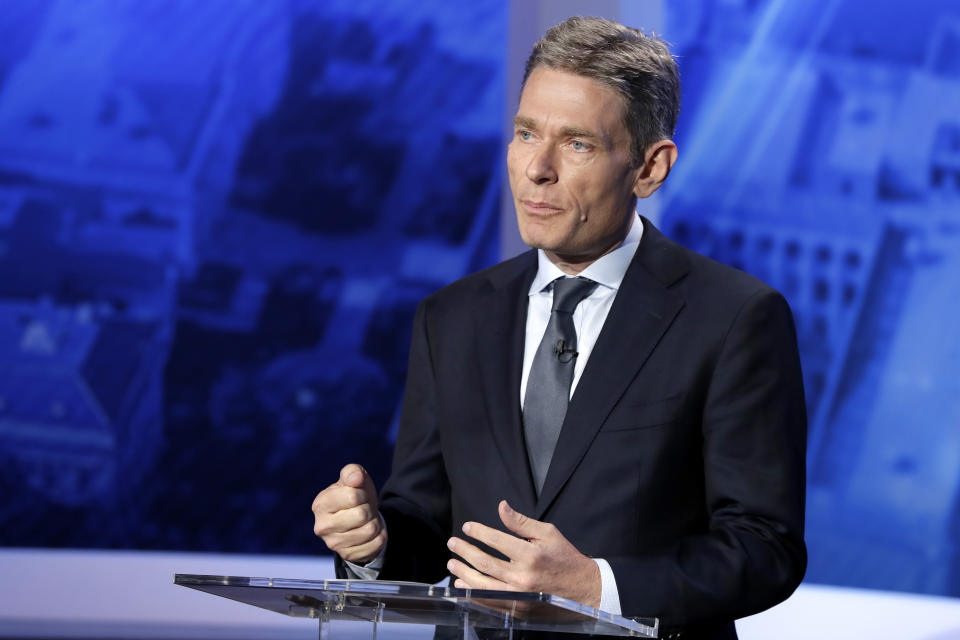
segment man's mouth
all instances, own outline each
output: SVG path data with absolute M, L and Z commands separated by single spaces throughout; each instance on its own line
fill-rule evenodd
M 562 208 L 552 203 L 544 201 L 528 200 L 521 200 L 524 209 L 531 213 L 541 215 L 547 215 L 559 212 L 563 209 Z

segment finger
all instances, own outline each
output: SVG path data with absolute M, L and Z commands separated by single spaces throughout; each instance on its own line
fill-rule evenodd
M 517 512 L 510 506 L 506 500 L 502 500 L 498 505 L 498 509 L 501 520 L 509 530 L 528 540 L 539 540 L 547 537 L 554 527 L 549 523 L 539 521 Z
M 376 558 L 387 541 L 386 531 L 382 530 L 377 536 L 367 542 L 342 549 L 338 553 L 343 559 L 356 564 L 365 564 Z
M 339 478 L 339 483 L 343 485 L 358 488 L 363 487 L 365 479 L 369 477 L 364 468 L 358 464 L 352 463 L 344 466 L 341 470 Z
M 358 506 L 331 513 L 316 513 L 314 531 L 316 535 L 321 536 L 333 533 L 341 533 L 353 530 L 361 527 L 372 521 L 379 521 L 379 514 L 374 511 L 370 505 L 363 504 Z
M 455 587 L 457 582 L 461 582 L 467 586 L 457 588 L 491 589 L 489 590 L 517 590 L 509 584 L 500 580 L 483 574 L 467 564 L 456 559 L 451 559 L 447 564 L 448 571 L 453 575 L 460 580 L 455 580 Z
M 511 560 L 518 558 L 527 552 L 530 543 L 523 539 L 510 534 L 476 522 L 468 522 L 463 525 L 462 529 L 465 534 L 497 550 Z
M 448 540 L 448 548 L 480 572 L 503 581 L 510 581 L 511 568 L 509 563 L 494 557 L 466 541 L 459 538 L 453 537 Z
M 326 513 L 333 513 L 365 504 L 372 504 L 371 498 L 367 491 L 348 486 L 332 485 L 319 493 L 313 502 L 312 509 L 315 513 L 321 514 Z
M 368 501 L 373 505 L 375 510 L 378 503 L 376 486 L 368 472 L 360 464 L 348 464 L 341 470 L 340 479 L 338 483 L 346 487 L 351 487 L 365 492 Z
M 378 519 L 369 522 L 359 527 L 340 532 L 332 532 L 321 535 L 327 546 L 333 550 L 338 551 L 365 544 L 373 540 L 384 530 Z

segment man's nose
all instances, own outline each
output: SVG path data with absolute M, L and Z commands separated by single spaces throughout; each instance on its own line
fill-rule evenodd
M 534 150 L 526 169 L 526 175 L 528 179 L 537 184 L 553 183 L 557 181 L 557 174 L 555 165 L 554 150 L 551 145 L 545 144 Z

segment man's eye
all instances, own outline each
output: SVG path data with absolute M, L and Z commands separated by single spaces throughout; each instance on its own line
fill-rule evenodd
M 571 141 L 571 147 L 574 151 L 579 152 L 585 152 L 590 150 L 590 146 L 583 142 L 578 140 Z
M 517 133 L 519 139 L 522 141 L 530 141 L 532 138 L 532 133 L 526 130 L 522 130 Z

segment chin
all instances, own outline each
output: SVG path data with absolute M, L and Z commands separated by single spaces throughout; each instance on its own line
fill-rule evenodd
M 539 249 L 549 251 L 553 251 L 553 243 L 546 241 L 541 235 L 535 234 L 530 234 L 521 232 L 521 238 L 524 244 L 534 249 Z
M 519 229 L 521 238 L 525 244 L 535 249 L 541 249 L 547 251 L 557 251 L 564 245 L 563 238 L 558 236 L 559 234 L 550 232 L 551 230 L 544 229 L 536 225 L 525 225 Z

